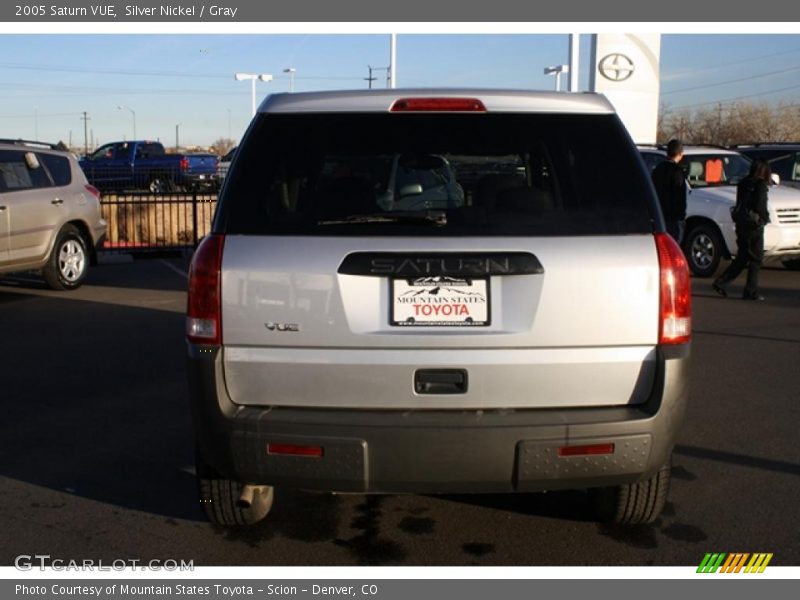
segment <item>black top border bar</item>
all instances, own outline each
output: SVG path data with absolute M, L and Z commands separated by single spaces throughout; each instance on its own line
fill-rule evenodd
M 149 23 L 154 22 L 227 22 L 231 23 L 288 22 L 344 23 L 348 22 L 459 23 L 542 23 L 546 22 L 619 23 L 667 22 L 672 23 L 707 23 L 717 26 L 722 23 L 797 23 L 800 33 L 800 3 L 783 0 L 762 0 L 755 6 L 751 0 L 672 0 L 668 2 L 643 2 L 639 0 L 534 0 L 527 2 L 516 0 L 494 0 L 490 2 L 471 0 L 407 0 L 401 2 L 387 2 L 375 0 L 224 0 L 212 1 L 196 0 L 16 0 L 0 5 L 0 22 L 38 23 L 89 22 Z

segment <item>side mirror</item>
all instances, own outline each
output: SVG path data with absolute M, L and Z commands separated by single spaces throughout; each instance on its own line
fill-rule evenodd
M 780 176 L 776 173 L 771 173 L 771 178 L 773 185 L 780 185 Z
M 423 192 L 422 184 L 416 183 L 414 184 L 410 184 L 400 187 L 399 194 L 400 198 L 417 195 L 421 195 Z

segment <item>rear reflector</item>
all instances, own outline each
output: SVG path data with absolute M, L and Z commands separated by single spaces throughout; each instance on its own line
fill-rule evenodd
M 450 98 L 435 97 L 431 98 L 404 98 L 396 100 L 390 108 L 390 112 L 486 112 L 486 108 L 480 100 L 473 98 Z
M 267 453 L 270 455 L 278 455 L 297 456 L 315 458 L 321 458 L 323 455 L 323 447 L 319 446 L 296 445 L 292 444 L 274 443 L 267 443 Z
M 612 442 L 607 444 L 577 445 L 560 447 L 558 451 L 558 455 L 563 457 L 593 455 L 605 455 L 614 453 L 615 446 Z
M 677 243 L 669 234 L 656 232 L 655 236 L 660 270 L 660 304 L 659 327 L 659 344 L 671 345 L 687 343 L 691 340 L 691 284 L 688 266 L 685 256 Z
M 225 236 L 213 234 L 204 238 L 195 252 L 190 265 L 188 277 L 187 326 L 187 337 L 190 342 L 200 344 L 221 345 L 221 289 L 221 262 Z

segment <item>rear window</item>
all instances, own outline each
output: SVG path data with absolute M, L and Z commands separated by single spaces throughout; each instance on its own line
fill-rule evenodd
M 307 235 L 348 235 L 495 236 L 627 234 L 653 232 L 653 190 L 636 150 L 615 115 L 489 114 L 380 114 L 260 114 L 241 146 L 222 198 L 215 230 L 234 234 Z
M 68 186 L 72 181 L 70 163 L 66 157 L 49 154 L 38 154 L 39 158 L 44 164 L 53 179 L 54 185 L 59 187 L 64 186 Z

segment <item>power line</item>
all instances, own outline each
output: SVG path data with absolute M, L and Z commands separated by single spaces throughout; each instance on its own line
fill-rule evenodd
M 782 55 L 800 52 L 800 48 L 794 48 L 794 49 L 757 56 L 755 57 L 745 58 L 709 66 L 700 69 L 698 72 L 704 72 L 710 70 L 714 70 L 728 66 L 737 65 L 748 62 L 753 62 Z
M 662 92 L 662 95 L 668 95 L 683 92 L 691 91 L 735 83 L 747 81 L 790 72 L 800 71 L 800 67 L 793 67 L 766 73 L 725 81 L 707 84 L 674 90 L 667 92 Z
M 800 85 L 795 85 L 791 86 L 752 94 L 738 96 L 736 97 L 700 103 L 672 107 L 672 110 L 676 110 L 695 107 L 718 104 L 733 103 L 739 100 L 769 95 L 771 94 L 800 89 Z
M 78 68 L 66 66 L 48 65 L 28 65 L 21 63 L 8 63 L 0 62 L 0 69 L 7 69 L 35 71 L 67 72 L 72 73 L 118 75 L 129 76 L 164 77 L 174 78 L 179 77 L 198 79 L 230 79 L 229 73 L 189 73 L 185 71 L 178 72 L 170 71 L 126 70 L 120 70 L 85 67 Z M 314 80 L 361 80 L 361 78 L 352 76 L 310 76 L 306 75 L 295 79 Z
M 70 113 L 37 113 L 37 118 L 59 117 L 74 116 L 78 116 L 82 114 L 78 112 L 74 112 Z M 0 118 L 5 118 L 14 119 L 30 117 L 30 114 L 18 114 L 16 115 L 0 115 Z

